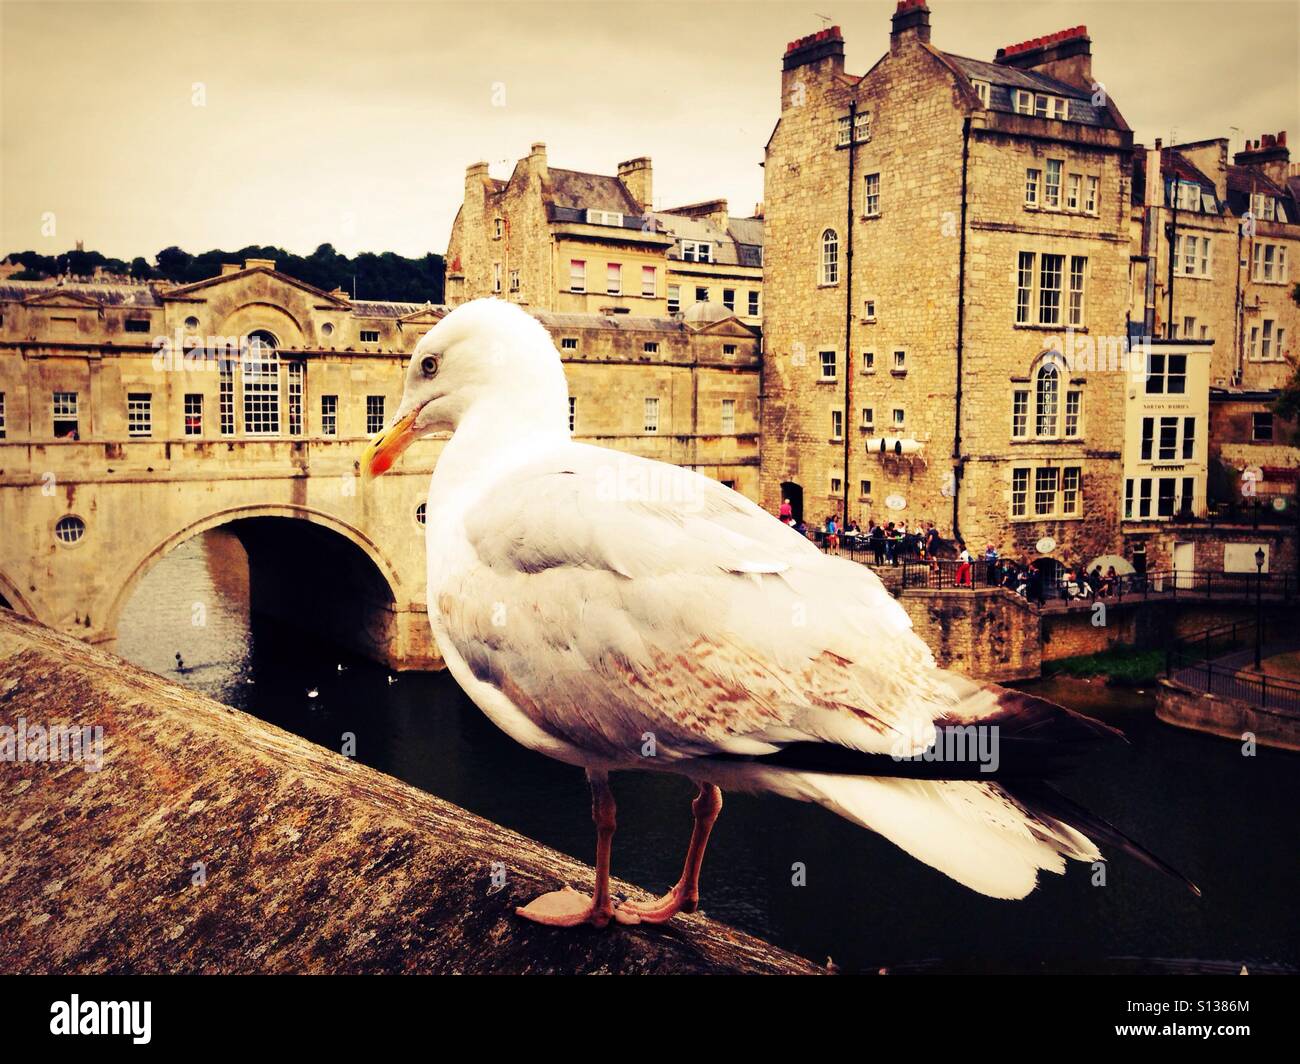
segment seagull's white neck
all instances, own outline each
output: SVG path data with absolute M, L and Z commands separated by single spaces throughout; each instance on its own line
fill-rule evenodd
M 558 389 L 552 381 L 535 390 L 516 389 L 478 397 L 467 406 L 438 460 L 431 483 L 429 510 L 445 514 L 469 505 L 503 473 L 551 448 L 569 441 L 567 388 L 561 371 Z

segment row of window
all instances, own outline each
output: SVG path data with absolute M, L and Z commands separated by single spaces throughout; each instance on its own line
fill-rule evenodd
M 1062 384 L 1060 367 L 1052 362 L 1047 362 L 1038 369 L 1034 382 L 1033 437 L 1039 439 L 1078 438 L 1082 431 L 1082 390 L 1066 388 L 1062 403 Z M 1030 393 L 1028 389 L 1015 389 L 1012 393 L 1012 412 L 1011 435 L 1012 439 L 1029 439 Z
M 820 378 L 824 383 L 838 380 L 838 351 L 833 349 L 819 351 Z M 907 371 L 907 349 L 897 348 L 892 350 L 890 366 L 893 374 L 899 376 L 905 375 Z M 876 367 L 876 350 L 867 350 L 862 352 L 861 361 L 861 371 L 865 374 L 875 373 Z
M 244 429 L 245 435 L 278 435 L 282 429 L 278 382 L 260 373 L 250 374 L 246 367 L 243 397 Z M 52 392 L 51 408 L 53 436 L 58 439 L 79 438 L 79 393 L 72 391 Z M 285 408 L 288 436 L 303 435 L 304 374 L 300 363 L 290 363 Z M 153 435 L 153 394 L 149 392 L 128 392 L 127 397 L 127 431 L 129 437 L 146 438 Z M 183 432 L 185 436 L 203 436 L 204 427 L 204 394 L 186 392 L 183 396 Z M 224 437 L 235 433 L 233 378 L 223 372 L 219 392 L 219 431 Z M 383 429 L 385 418 L 385 396 L 369 394 L 366 398 L 366 433 L 373 434 Z M 337 435 L 338 395 L 321 395 L 321 434 L 328 436 Z M 4 438 L 4 395 L 0 392 L 0 438 Z
M 660 430 L 660 397 L 644 397 L 642 432 L 646 434 L 657 434 Z M 725 398 L 720 400 L 719 417 L 719 432 L 723 435 L 734 435 L 736 431 L 736 400 L 732 398 Z M 569 431 L 574 434 L 577 430 L 577 397 L 570 396 L 568 402 Z
M 1059 120 L 1069 120 L 1069 99 L 1049 94 L 1037 93 L 1018 88 L 1014 93 L 1013 102 L 1015 113 Z M 981 96 L 983 101 L 987 89 Z M 977 93 L 980 87 L 976 84 Z M 985 100 L 985 107 L 989 106 Z
M 681 285 L 669 285 L 667 292 L 667 308 L 669 313 L 678 313 L 681 308 Z M 760 315 L 760 291 L 750 289 L 746 294 L 745 313 L 752 318 Z M 721 302 L 728 311 L 736 312 L 739 292 L 734 288 L 722 288 L 721 293 Z M 701 285 L 694 288 L 694 302 L 710 302 L 710 290 L 708 286 Z
M 844 427 L 843 410 L 834 407 L 831 411 L 831 441 L 836 442 L 842 441 Z M 861 407 L 861 415 L 860 428 L 866 432 L 876 432 L 876 419 L 874 407 L 870 406 Z M 905 407 L 899 406 L 891 408 L 890 415 L 890 426 L 893 431 L 898 431 L 904 429 L 906 425 L 906 414 Z
M 1259 325 L 1251 325 L 1247 347 L 1248 357 L 1260 361 L 1280 361 L 1284 359 L 1285 349 L 1286 329 L 1278 325 L 1275 319 L 1262 319 Z
M 1176 275 L 1188 277 L 1210 278 L 1212 261 L 1210 237 L 1191 234 L 1176 234 L 1174 239 L 1173 258 L 1173 270 Z M 1257 283 L 1286 284 L 1288 279 L 1287 249 L 1284 245 L 1257 241 L 1252 247 L 1251 280 Z
M 1024 252 L 1020 252 L 1018 258 L 1015 323 L 1019 325 L 1059 326 L 1065 324 L 1081 327 L 1084 323 L 1084 306 L 1087 265 L 1086 256 Z
M 1126 478 L 1123 515 L 1125 519 L 1160 517 L 1189 516 L 1193 514 L 1195 478 L 1191 477 Z
M 1256 242 L 1253 247 L 1252 260 L 1252 280 L 1263 283 L 1286 284 L 1288 279 L 1287 249 L 1284 245 L 1264 242 Z
M 1097 176 L 1071 172 L 1064 175 L 1064 160 L 1047 159 L 1044 168 L 1026 168 L 1025 203 L 1026 208 L 1060 210 L 1097 216 L 1099 209 L 1099 180 Z
M 1193 460 L 1196 438 L 1196 421 L 1195 417 L 1162 416 L 1143 418 L 1141 426 L 1141 443 L 1140 456 L 1143 461 L 1171 462 Z
M 573 259 L 570 262 L 570 276 L 569 291 L 576 293 L 587 293 L 587 260 Z M 623 264 L 614 262 L 606 263 L 606 294 L 620 296 L 625 294 L 623 282 Z M 656 298 L 658 291 L 658 269 L 653 266 L 642 266 L 640 296 L 648 298 Z M 494 291 L 500 292 L 500 264 L 494 264 Z M 512 271 L 511 282 L 513 291 L 517 291 L 517 271 Z
M 1017 518 L 1049 519 L 1077 517 L 1082 515 L 1082 483 L 1081 468 L 1077 466 L 1060 467 L 1012 467 L 1010 517 Z

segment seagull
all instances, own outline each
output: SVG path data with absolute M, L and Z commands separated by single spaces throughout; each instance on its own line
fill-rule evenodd
M 313 687 L 306 690 L 306 696 L 310 699 L 314 699 L 318 697 L 319 693 L 318 688 Z
M 337 666 L 337 672 L 342 673 L 346 671 L 346 666 L 340 662 Z
M 520 916 L 550 926 L 661 923 L 698 907 L 701 864 L 726 789 L 763 792 L 816 803 L 881 836 L 953 879 L 992 898 L 1019 899 L 1033 891 L 1040 872 L 1065 873 L 1067 860 L 1098 862 L 1102 841 L 1194 886 L 1157 857 L 1044 782 L 1082 753 L 1123 738 L 1111 727 L 1046 701 L 940 669 L 903 609 L 866 565 L 828 555 L 744 496 L 694 471 L 571 440 L 567 385 L 559 354 L 542 324 L 515 305 L 487 298 L 453 309 L 417 343 L 406 370 L 403 396 L 388 426 L 371 438 L 360 465 L 368 479 L 384 474 L 415 439 L 450 432 L 429 484 L 426 531 L 429 617 L 438 648 L 455 681 L 492 721 L 522 746 L 585 770 L 591 787 L 596 853 L 594 893 L 554 890 L 517 909 Z M 664 896 L 652 902 L 616 901 L 608 883 L 617 808 L 608 776 L 622 770 L 674 772 L 694 782 L 693 827 L 680 879 Z
M 394 685 L 398 682 L 396 678 L 389 673 L 387 677 L 387 682 L 390 686 Z

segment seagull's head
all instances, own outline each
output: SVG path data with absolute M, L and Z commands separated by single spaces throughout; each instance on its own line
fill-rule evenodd
M 516 305 L 497 299 L 478 299 L 459 306 L 429 330 L 417 344 L 407 367 L 402 398 L 389 424 L 372 438 L 360 462 L 364 474 L 377 477 L 387 471 L 414 440 L 438 432 L 454 432 L 472 416 L 498 421 L 501 432 L 513 438 L 530 430 L 567 434 L 567 386 L 558 352 L 548 332 L 537 320 Z

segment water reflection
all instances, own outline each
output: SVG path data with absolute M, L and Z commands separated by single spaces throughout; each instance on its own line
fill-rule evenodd
M 1126 728 L 1133 744 L 1075 778 L 1064 788 L 1183 868 L 1205 891 L 1201 900 L 1121 855 L 1107 868 L 1107 885 L 1093 887 L 1087 867 L 1075 864 L 1067 877 L 1048 876 L 1026 902 L 999 902 L 973 894 L 892 847 L 820 808 L 766 797 L 728 794 L 703 873 L 704 906 L 710 914 L 819 961 L 830 955 L 844 971 L 890 966 L 975 970 L 1115 969 L 1134 957 L 1211 959 L 1253 966 L 1296 963 L 1300 933 L 1300 859 L 1293 817 L 1300 791 L 1294 756 L 1265 751 L 1246 759 L 1234 744 L 1173 729 L 1154 721 L 1149 693 L 1119 692 L 1099 684 L 1048 682 L 1039 691 Z M 358 760 L 582 859 L 590 862 L 594 840 L 582 773 L 520 748 L 491 726 L 446 674 L 400 674 L 392 684 L 386 671 L 249 616 L 247 560 L 235 536 L 212 531 L 180 546 L 143 578 L 121 621 L 120 655 L 329 748 L 340 750 L 345 733 L 355 733 Z M 615 777 L 620 821 L 614 856 L 615 874 L 657 891 L 675 881 L 690 829 L 690 784 L 648 773 Z M 807 886 L 792 885 L 796 864 L 806 868 Z

